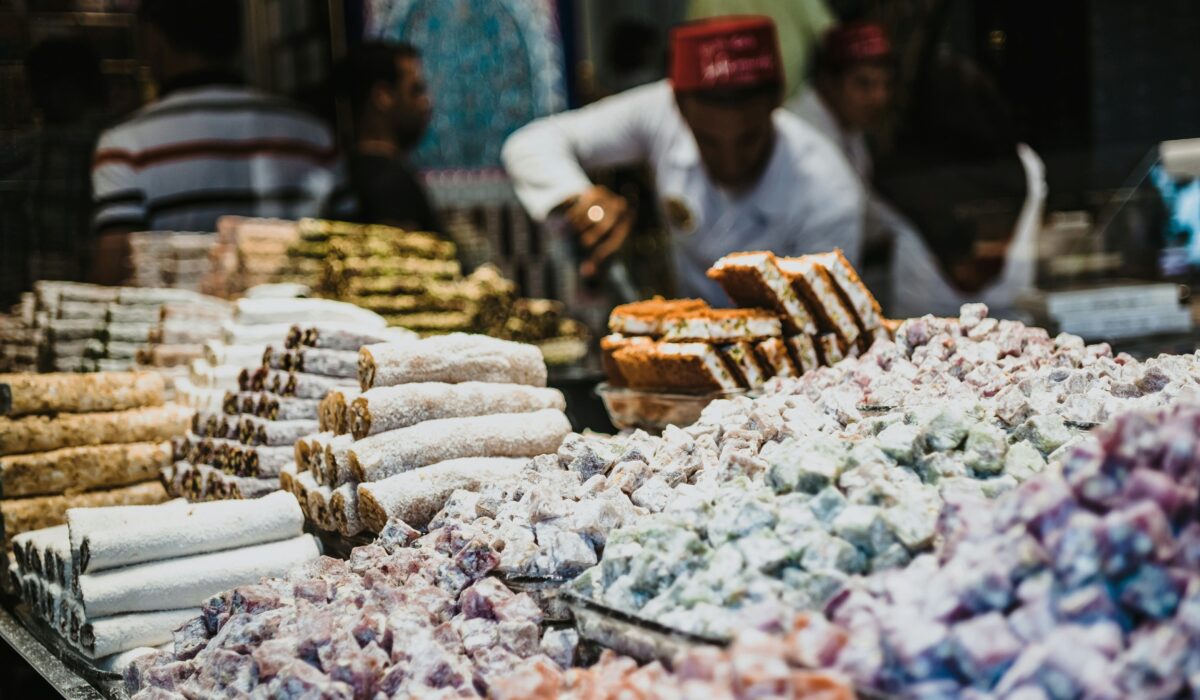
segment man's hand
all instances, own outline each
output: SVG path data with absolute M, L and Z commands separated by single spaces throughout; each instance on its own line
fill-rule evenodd
M 565 217 L 576 231 L 582 245 L 590 254 L 580 265 L 580 272 L 583 277 L 588 278 L 595 276 L 603 262 L 620 248 L 632 230 L 634 215 L 625 199 L 603 186 L 594 186 L 566 203 Z

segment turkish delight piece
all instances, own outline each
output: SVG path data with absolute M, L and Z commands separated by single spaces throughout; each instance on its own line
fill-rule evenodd
M 779 493 L 798 491 L 816 493 L 831 484 L 835 484 L 846 464 L 846 455 L 844 446 L 831 439 L 815 437 L 803 444 L 790 438 L 778 443 L 767 443 L 760 456 L 768 463 L 767 483 Z
M 887 427 L 878 434 L 877 438 L 880 449 L 891 458 L 902 464 L 913 464 L 921 451 L 921 431 L 915 426 L 897 422 Z
M 992 612 L 955 625 L 951 633 L 951 642 L 958 665 L 968 677 L 989 686 L 997 680 L 1020 653 L 1024 645 L 1012 632 L 1003 616 L 997 612 Z

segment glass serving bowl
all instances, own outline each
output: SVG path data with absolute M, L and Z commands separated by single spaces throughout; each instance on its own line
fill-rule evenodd
M 669 425 L 684 427 L 696 422 L 704 408 L 714 400 L 732 398 L 749 394 L 744 389 L 696 394 L 654 391 L 611 386 L 605 382 L 596 387 L 596 391 L 602 400 L 612 423 L 618 430 L 641 429 L 653 434 L 659 434 Z

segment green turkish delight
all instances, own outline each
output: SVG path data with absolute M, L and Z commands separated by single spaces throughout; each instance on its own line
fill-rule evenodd
M 811 571 L 829 569 L 835 569 L 851 574 L 865 571 L 866 560 L 863 554 L 846 540 L 823 533 L 813 533 L 807 543 L 800 562 L 804 568 Z
M 1004 460 L 1007 449 L 1007 437 L 1004 431 L 990 422 L 984 421 L 972 426 L 968 432 L 965 445 L 964 463 L 974 471 L 976 475 L 993 475 L 1001 472 L 1004 467 Z
M 896 422 L 880 432 L 876 438 L 881 451 L 896 461 L 902 464 L 912 464 L 920 455 L 921 431 L 917 426 Z
M 936 499 L 930 499 L 925 503 L 908 503 L 885 509 L 880 516 L 895 537 L 908 549 L 914 552 L 922 550 L 932 545 L 936 532 L 939 509 Z
M 1014 477 L 1017 481 L 1022 482 L 1045 469 L 1046 462 L 1041 453 L 1028 441 L 1023 440 L 1009 446 L 1005 457 L 1004 468 L 1005 473 Z
M 1043 414 L 1034 416 L 1026 421 L 1015 433 L 1016 437 L 1027 440 L 1044 455 L 1048 455 L 1072 438 L 1071 431 L 1065 424 L 1062 418 L 1055 414 Z
M 970 402 L 953 401 L 941 406 L 927 423 L 923 423 L 923 436 L 927 448 L 932 451 L 943 451 L 956 449 L 965 439 L 971 426 L 980 419 L 981 410 L 977 404 Z
M 759 455 L 769 464 L 766 481 L 778 494 L 796 491 L 815 493 L 825 487 L 836 482 L 847 461 L 846 449 L 843 444 L 828 436 L 818 434 L 809 437 L 802 443 L 790 438 L 778 443 L 768 443 Z
M 809 506 L 815 516 L 821 521 L 827 523 L 832 523 L 840 511 L 848 505 L 848 501 L 841 491 L 833 487 L 820 490 L 809 502 Z

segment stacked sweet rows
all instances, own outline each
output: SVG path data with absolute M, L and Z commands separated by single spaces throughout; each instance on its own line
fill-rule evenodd
M 711 309 L 701 300 L 653 300 L 616 307 L 608 322 L 612 333 L 601 341 L 610 384 L 640 389 L 694 392 L 727 392 L 739 389 L 758 389 L 771 377 L 791 378 L 864 352 L 877 339 L 890 337 L 878 305 L 845 258 L 838 252 L 781 259 L 770 253 L 738 253 L 721 258 L 708 273 L 742 309 Z
M 73 507 L 156 503 L 166 499 L 166 493 L 156 479 L 159 469 L 170 463 L 170 440 L 185 433 L 192 413 L 184 407 L 163 402 L 164 382 L 156 373 L 54 374 L 0 374 L 0 526 L 6 548 L 19 533 L 65 523 L 66 510 Z
M 33 349 L 15 353 L 23 360 L 35 355 L 34 363 L 23 361 L 17 367 L 27 371 L 38 369 L 76 372 L 129 370 L 140 364 L 166 369 L 183 363 L 177 358 L 182 351 L 184 359 L 199 355 L 202 342 L 217 332 L 220 322 L 230 316 L 226 302 L 185 290 L 126 287 L 107 287 L 67 282 L 38 281 L 31 294 L 24 299 L 6 336 Z
M 263 333 L 276 333 L 274 345 L 209 346 L 212 354 L 255 357 L 255 365 L 238 369 L 233 390 L 197 389 L 197 403 L 205 407 L 193 418 L 192 429 L 176 447 L 176 462 L 163 476 L 170 492 L 194 500 L 255 497 L 280 488 L 280 474 L 295 472 L 293 445 L 298 438 L 317 431 L 322 401 L 331 390 L 356 388 L 358 348 L 367 343 L 413 336 L 403 330 L 386 328 L 383 319 L 370 312 L 336 301 L 301 299 L 240 300 L 237 305 L 239 323 L 227 329 L 235 338 L 261 338 Z M 302 316 L 319 325 L 303 326 L 260 322 L 290 318 Z M 219 365 L 205 370 L 212 376 L 234 376 Z M 221 394 L 221 406 L 214 408 L 206 395 Z
M 201 603 L 215 591 L 258 581 L 262 576 L 280 576 L 320 555 L 316 540 L 302 533 L 303 517 L 291 494 L 278 493 L 251 503 L 219 503 L 191 505 L 179 500 L 157 505 L 70 509 L 66 515 L 68 524 L 24 533 L 13 540 L 14 561 L 8 570 L 10 588 L 54 631 L 88 657 L 96 659 L 170 641 L 174 630 L 199 613 Z
M 517 475 L 528 457 L 554 450 L 570 429 L 561 392 L 545 388 L 547 367 L 537 347 L 476 335 L 452 334 L 416 341 L 367 345 L 356 354 L 361 393 L 339 389 L 326 396 L 321 413 L 321 430 L 296 442 L 297 473 L 291 485 L 299 499 L 310 504 L 310 515 L 318 527 L 351 536 L 365 530 L 379 532 L 391 517 L 399 515 L 414 527 L 422 527 L 456 488 L 478 488 L 484 483 L 509 481 Z
M 134 232 L 130 237 L 130 267 L 133 273 L 127 284 L 138 287 L 151 287 L 183 289 L 200 292 L 211 265 L 210 254 L 216 244 L 216 237 L 209 233 L 187 233 L 166 231 Z

